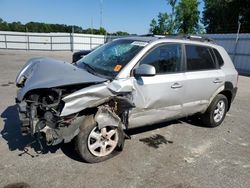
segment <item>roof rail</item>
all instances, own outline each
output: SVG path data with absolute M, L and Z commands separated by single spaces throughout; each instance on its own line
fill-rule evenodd
M 164 38 L 168 38 L 181 36 L 177 34 L 142 34 L 144 35 L 139 35 L 137 36 L 145 37 L 149 37 Z
M 199 35 L 184 35 L 184 37 L 183 38 L 195 41 L 207 42 L 214 43 L 216 42 L 212 39 L 208 37 Z
M 208 37 L 199 35 L 188 35 L 178 34 L 174 34 L 158 35 L 150 34 L 146 34 L 144 35 L 140 35 L 138 36 L 147 37 L 155 37 L 160 39 L 161 38 L 168 38 L 181 39 L 185 39 L 194 41 L 207 42 L 214 43 L 216 42 L 212 39 Z

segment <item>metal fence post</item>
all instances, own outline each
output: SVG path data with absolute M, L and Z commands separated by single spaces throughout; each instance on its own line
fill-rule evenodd
M 27 52 L 28 50 L 28 35 L 26 31 L 25 35 L 25 39 L 26 43 L 25 41 L 25 48 Z
M 50 46 L 51 52 L 53 50 L 52 37 L 51 35 L 50 37 Z
M 70 40 L 71 50 L 73 53 L 74 49 L 74 38 L 73 33 L 70 33 Z
M 27 40 L 28 46 L 28 50 L 30 50 L 30 46 L 29 35 L 27 35 Z
M 7 38 L 6 34 L 4 35 L 5 41 L 5 48 L 7 49 L 8 48 L 7 45 Z
M 90 50 L 92 50 L 92 36 L 90 36 Z

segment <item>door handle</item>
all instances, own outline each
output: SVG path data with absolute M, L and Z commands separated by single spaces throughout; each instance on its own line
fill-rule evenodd
M 182 86 L 182 85 L 178 83 L 174 83 L 171 87 L 171 88 L 176 89 L 177 88 L 181 88 Z
M 212 82 L 215 83 L 221 83 L 223 81 L 221 80 L 218 78 L 217 78 Z

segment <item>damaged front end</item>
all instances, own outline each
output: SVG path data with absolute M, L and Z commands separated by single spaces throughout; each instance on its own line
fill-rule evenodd
M 26 64 L 17 76 L 16 82 L 18 89 L 16 101 L 19 113 L 19 116 L 22 123 L 21 130 L 23 135 L 30 134 L 34 136 L 45 137 L 48 145 L 55 145 L 63 141 L 66 143 L 71 141 L 79 132 L 79 128 L 86 115 L 96 114 L 96 120 L 101 128 L 102 124 L 100 118 L 105 118 L 106 115 L 111 120 L 116 119 L 114 127 L 119 125 L 117 124 L 124 124 L 123 115 L 124 113 L 119 109 L 120 104 L 123 105 L 123 100 L 116 96 L 118 94 L 108 88 L 108 86 L 111 82 L 107 79 L 96 76 L 83 69 L 77 67 L 70 64 L 46 58 L 34 58 L 27 62 Z
M 121 69 L 125 65 L 144 47 L 139 43 L 135 43 L 131 40 L 124 39 L 104 46 L 90 56 L 86 56 L 83 61 L 73 65 L 68 63 L 47 58 L 34 58 L 28 61 L 17 75 L 16 84 L 19 89 L 17 93 L 17 98 L 16 100 L 22 124 L 22 133 L 46 138 L 47 144 L 54 145 L 64 141 L 66 143 L 71 141 L 79 133 L 81 124 L 86 116 L 93 116 L 99 130 L 107 127 L 114 127 L 125 130 L 128 126 L 129 110 L 135 106 L 132 101 L 133 83 L 131 78 L 115 79 Z M 99 56 L 105 52 L 113 57 Z M 118 50 L 111 50 L 113 47 Z
M 80 122 L 82 121 L 83 116 L 79 117 L 77 113 L 69 115 L 70 116 L 60 117 L 60 113 L 64 105 L 63 101 L 61 99 L 63 95 L 64 89 L 45 89 L 41 90 L 36 90 L 29 93 L 27 95 L 23 101 L 17 101 L 18 110 L 20 119 L 22 123 L 21 130 L 23 135 L 30 134 L 39 137 L 45 137 L 48 145 L 55 145 L 63 141 L 67 143 L 67 142 L 71 141 L 74 136 L 78 134 Z
M 100 129 L 106 126 L 121 127 L 124 129 L 128 126 L 128 113 L 129 109 L 135 107 L 129 98 L 131 97 L 127 87 L 125 88 L 120 88 L 113 82 L 91 75 L 87 77 L 89 73 L 81 71 L 85 76 L 84 81 L 79 82 L 79 74 L 76 81 L 72 78 L 68 77 L 66 86 L 61 84 L 60 76 L 65 77 L 59 70 L 62 63 L 56 63 L 57 72 L 56 79 L 50 71 L 47 71 L 45 76 L 49 76 L 51 80 L 39 78 L 45 75 L 40 73 L 48 61 L 46 58 L 46 61 L 39 59 L 40 62 L 35 61 L 29 65 L 33 70 L 26 69 L 22 74 L 21 77 L 25 77 L 22 83 L 17 82 L 17 86 L 21 89 L 18 90 L 16 101 L 19 113 L 19 116 L 22 123 L 21 130 L 23 135 L 30 134 L 39 138 L 45 138 L 48 145 L 55 145 L 62 142 L 66 143 L 71 141 L 79 132 L 81 124 L 86 116 L 90 115 L 94 115 L 95 119 L 99 128 Z M 64 66 L 68 66 L 69 67 L 65 70 L 72 69 L 72 65 L 67 64 L 60 68 L 63 69 L 62 73 L 65 72 Z M 50 83 L 51 88 L 44 88 L 45 84 L 49 85 L 46 83 Z M 39 66 L 39 72 L 37 72 L 36 66 Z M 75 66 L 72 73 L 76 73 Z M 50 66 L 53 66 L 52 61 L 51 62 Z
M 40 89 L 29 92 L 23 101 L 17 101 L 18 110 L 20 119 L 22 122 L 21 130 L 23 135 L 30 134 L 39 138 L 45 138 L 48 145 L 55 145 L 64 141 L 64 143 L 70 142 L 79 132 L 79 128 L 85 117 L 93 114 L 99 129 L 107 126 L 120 127 L 125 130 L 128 125 L 128 116 L 129 110 L 135 106 L 128 100 L 129 94 L 124 94 L 121 96 L 117 96 L 111 93 L 106 87 L 107 93 L 110 92 L 110 95 L 96 97 L 92 96 L 92 102 L 87 104 L 83 102 L 84 100 L 89 99 L 90 101 L 91 92 L 82 95 L 77 97 L 73 95 L 78 92 L 83 93 L 82 90 L 90 90 L 91 86 L 72 93 L 73 94 L 67 94 L 70 92 L 68 88 L 46 89 Z M 82 105 L 74 107 L 74 113 L 71 108 L 69 113 L 67 114 L 66 104 L 75 103 L 76 100 L 78 104 L 82 101 Z M 65 102 L 67 97 L 65 96 L 74 96 L 71 102 Z M 99 92 L 96 90 L 96 94 L 103 95 L 100 91 L 100 85 L 93 87 L 95 88 L 99 88 Z

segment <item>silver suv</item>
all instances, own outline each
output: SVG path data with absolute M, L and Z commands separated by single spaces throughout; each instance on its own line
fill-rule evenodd
M 62 142 L 67 143 L 74 139 L 77 150 L 82 158 L 86 161 L 92 163 L 103 161 L 113 156 L 123 148 L 124 140 L 128 135 L 125 130 L 140 126 L 144 126 L 175 119 L 195 115 L 199 115 L 205 126 L 214 127 L 220 125 L 224 119 L 236 94 L 238 74 L 229 56 L 223 47 L 219 46 L 208 40 L 201 37 L 165 37 L 155 36 L 147 37 L 132 37 L 117 39 L 98 48 L 74 64 L 67 63 L 46 58 L 35 58 L 28 61 L 17 76 L 16 84 L 19 88 L 16 100 L 19 112 L 19 116 L 22 123 L 21 129 L 23 134 L 30 134 L 45 140 L 48 145 L 55 145 Z

